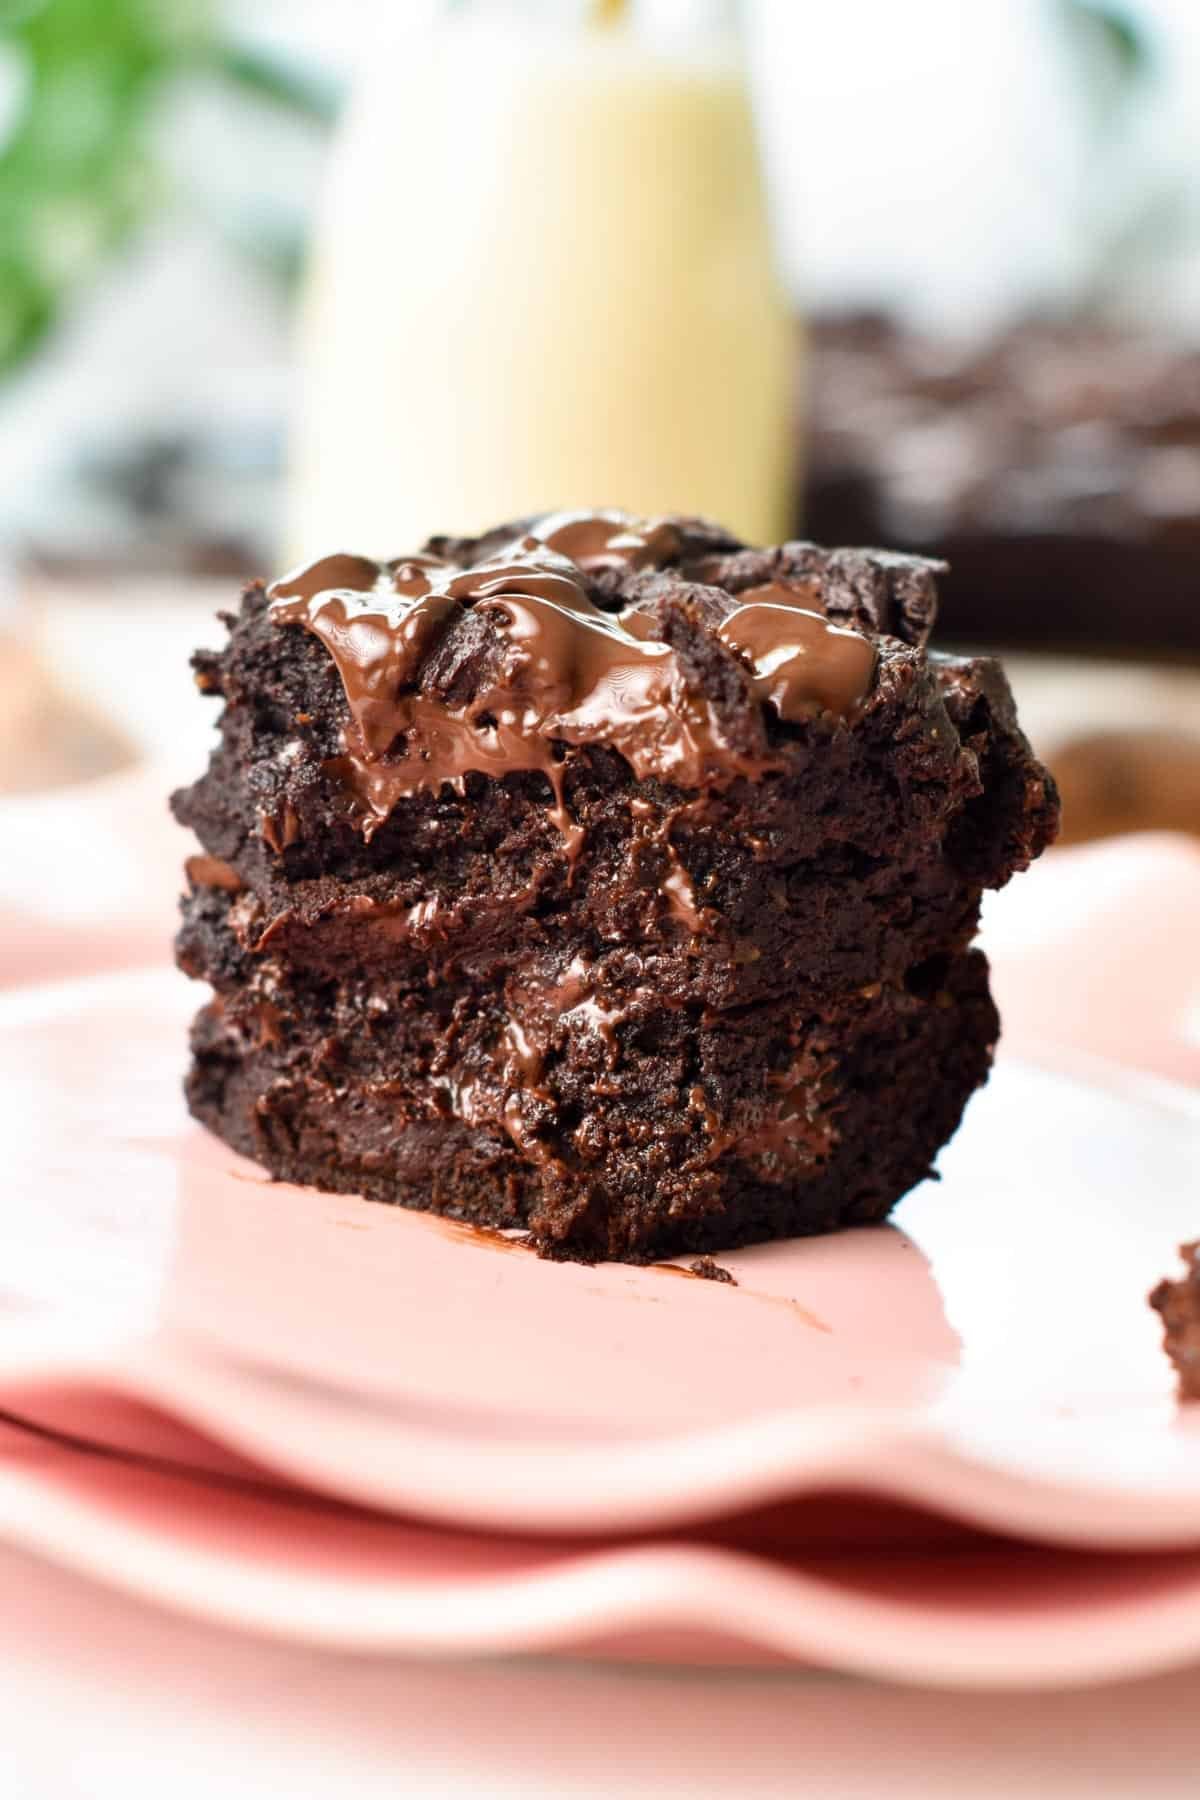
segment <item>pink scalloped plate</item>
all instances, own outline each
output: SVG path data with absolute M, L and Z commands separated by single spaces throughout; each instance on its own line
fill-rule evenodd
M 942 1179 L 912 1193 L 891 1227 L 738 1251 L 720 1258 L 737 1285 L 703 1281 L 669 1269 L 554 1264 L 453 1223 L 273 1183 L 188 1122 L 178 1093 L 184 1035 L 195 993 L 160 969 L 108 974 L 0 996 L 0 1075 L 6 1156 L 0 1208 L 0 1404 L 132 1451 L 156 1450 L 154 1420 L 173 1419 L 221 1449 L 314 1492 L 475 1532 L 584 1535 L 676 1530 L 793 1496 L 846 1491 L 914 1505 L 973 1526 L 1079 1551 L 1200 1549 L 1200 1420 L 1177 1406 L 1146 1291 L 1200 1226 L 1200 1111 L 1185 1091 L 1094 1071 L 1092 1078 L 1004 1058 L 941 1160 Z
M 751 1666 L 816 1663 L 861 1675 L 963 1688 L 1074 1686 L 1163 1670 L 1200 1656 L 1200 1552 L 1091 1552 L 1025 1547 L 967 1536 L 946 1549 L 770 1550 L 700 1533 L 632 1543 L 454 1532 L 273 1489 L 227 1453 L 204 1475 L 84 1453 L 0 1424 L 0 1533 L 82 1574 L 210 1622 L 326 1649 L 427 1655 L 553 1652 L 596 1657 Z M 176 1450 L 187 1449 L 185 1432 L 159 1426 Z

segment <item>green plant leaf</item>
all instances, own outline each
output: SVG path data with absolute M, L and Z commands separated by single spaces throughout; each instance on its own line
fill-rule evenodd
M 322 126 L 332 124 L 339 112 L 341 96 L 339 85 L 331 79 L 323 78 L 310 69 L 249 46 L 218 41 L 211 52 L 214 71 L 242 91 L 312 120 Z
M 216 0 L 0 0 L 0 45 L 21 60 L 15 114 L 0 151 L 0 377 L 29 355 L 53 328 L 73 299 L 150 217 L 165 197 L 165 179 L 153 149 L 160 102 L 169 85 L 192 73 L 216 74 L 241 90 L 324 125 L 334 114 L 338 97 L 333 86 L 280 59 L 232 42 L 220 31 Z M 281 268 L 295 260 L 290 249 L 274 257 Z
M 1052 0 L 1052 8 L 1065 34 L 1083 96 L 1098 124 L 1104 126 L 1119 112 L 1153 67 L 1153 48 L 1151 39 L 1135 11 L 1116 0 Z

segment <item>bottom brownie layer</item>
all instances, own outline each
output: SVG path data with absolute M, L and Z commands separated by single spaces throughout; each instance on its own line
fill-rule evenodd
M 973 951 L 921 965 L 902 986 L 873 985 L 805 1017 L 781 1002 L 724 1014 L 635 1002 L 618 1017 L 577 1006 L 581 1018 L 550 1020 L 540 1041 L 482 1005 L 453 1034 L 456 1049 L 447 1060 L 445 1024 L 421 1009 L 383 1015 L 346 986 L 302 995 L 294 1008 L 277 987 L 269 1007 L 230 988 L 197 1016 L 187 1094 L 194 1116 L 280 1178 L 501 1227 L 525 1227 L 546 1254 L 643 1260 L 882 1220 L 905 1191 L 929 1173 L 935 1153 L 956 1128 L 970 1093 L 986 1079 L 998 1028 L 983 956 Z

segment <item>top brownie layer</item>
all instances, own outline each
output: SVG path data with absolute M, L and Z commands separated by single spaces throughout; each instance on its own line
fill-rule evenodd
M 174 802 L 238 897 L 232 913 L 245 943 L 327 963 L 376 936 L 393 962 L 561 939 L 561 950 L 644 947 L 657 979 L 725 1005 L 790 982 L 824 991 L 896 973 L 971 936 L 979 894 L 1034 857 L 1054 830 L 1056 797 L 1018 730 L 1003 675 L 988 661 L 938 658 L 925 649 L 935 612 L 935 566 L 915 559 L 796 543 L 760 552 L 697 520 L 640 521 L 607 512 L 519 522 L 476 540 L 433 539 L 418 555 L 385 565 L 340 555 L 245 595 L 224 650 L 196 657 L 199 686 L 225 699 L 220 742 L 207 774 Z

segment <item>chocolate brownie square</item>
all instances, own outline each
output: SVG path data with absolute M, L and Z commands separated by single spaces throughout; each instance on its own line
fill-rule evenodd
M 223 649 L 194 659 L 199 687 L 225 702 L 209 771 L 173 801 L 205 852 L 191 863 L 179 963 L 216 992 L 195 1023 L 188 1097 L 195 1116 L 279 1177 L 528 1232 L 543 1253 L 643 1260 L 879 1220 L 930 1167 L 989 1068 L 999 1026 L 981 953 L 972 947 L 981 895 L 1036 858 L 1057 828 L 1057 795 L 1019 730 L 1004 675 L 994 662 L 931 653 L 937 567 L 916 559 L 794 543 L 760 551 L 703 522 L 598 512 L 522 520 L 476 539 L 439 538 L 392 564 L 339 554 L 243 596 Z

